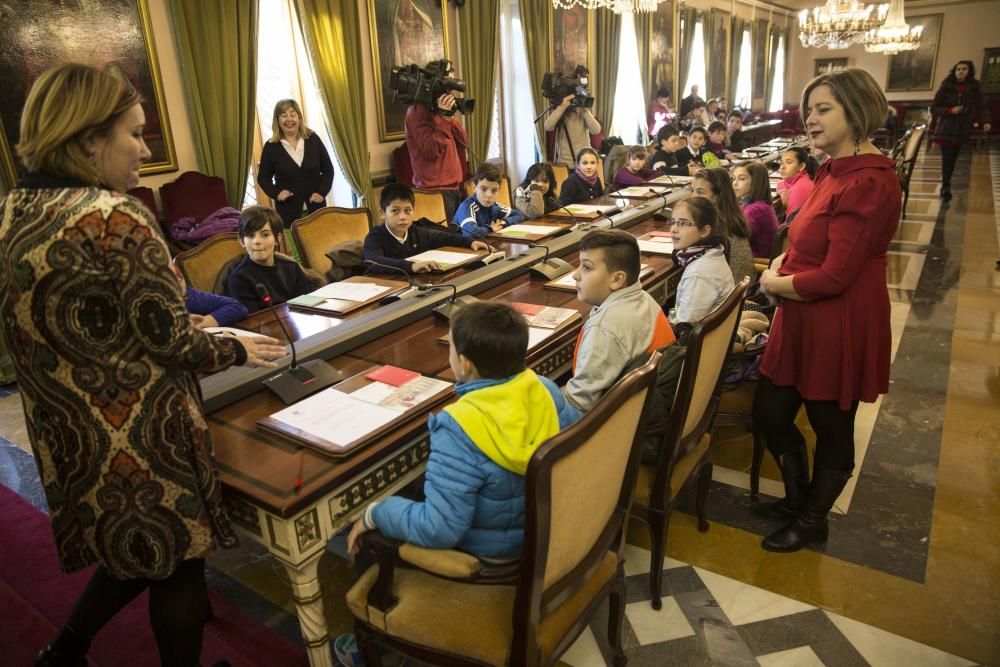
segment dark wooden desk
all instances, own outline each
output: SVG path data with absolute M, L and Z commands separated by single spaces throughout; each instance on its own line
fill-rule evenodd
M 217 461 L 232 521 L 250 537 L 264 545 L 287 569 L 311 665 L 332 665 L 317 572 L 318 562 L 328 540 L 351 524 L 362 508 L 373 500 L 392 494 L 420 476 L 430 451 L 424 411 L 346 459 L 338 460 L 257 429 L 256 421 L 282 408 L 283 404 L 258 383 L 276 371 L 260 369 L 231 369 L 201 380 Z M 279 308 L 278 313 L 297 346 L 300 359 L 322 358 L 348 376 L 380 364 L 392 364 L 443 379 L 454 380 L 448 367 L 448 348 L 437 340 L 448 331 L 447 323 L 433 316 L 431 308 L 448 300 L 452 291 L 444 289 L 378 308 L 377 303 L 340 318 Z M 508 259 L 475 270 L 461 269 L 440 275 L 416 275 L 418 282 L 455 284 L 459 292 L 490 300 L 516 301 L 577 309 L 585 318 L 591 308 L 576 300 L 572 292 L 544 288 L 545 279 L 531 277 L 527 268 L 541 259 L 544 251 L 516 243 L 502 243 Z M 577 324 L 546 341 L 530 352 L 527 363 L 539 373 L 554 378 L 568 371 L 579 328 Z M 687 188 L 639 203 L 614 216 L 615 223 L 636 236 L 667 225 L 653 220 L 653 214 L 690 193 Z M 673 295 L 681 273 L 668 256 L 642 254 L 642 261 L 655 269 L 642 283 L 661 304 Z M 286 340 L 272 313 L 264 311 L 251 316 L 240 327 Z M 581 230 L 548 240 L 552 254 L 575 263 Z

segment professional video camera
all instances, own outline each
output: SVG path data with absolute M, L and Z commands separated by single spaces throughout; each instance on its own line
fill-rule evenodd
M 448 73 L 454 70 L 451 61 L 440 60 L 431 63 L 427 69 L 412 64 L 391 69 L 389 85 L 394 94 L 394 98 L 405 104 L 419 103 L 443 115 L 452 115 L 456 110 L 466 115 L 473 111 L 476 100 L 456 97 L 456 104 L 453 110 L 438 109 L 437 99 L 442 95 L 466 91 L 466 84 L 463 80 L 448 77 Z
M 571 106 L 576 107 L 591 108 L 594 102 L 594 98 L 589 89 L 589 71 L 585 66 L 579 65 L 575 69 L 572 77 L 566 76 L 559 72 L 545 73 L 542 86 L 544 96 L 551 101 L 554 106 L 560 104 L 564 98 L 570 95 L 574 95 Z

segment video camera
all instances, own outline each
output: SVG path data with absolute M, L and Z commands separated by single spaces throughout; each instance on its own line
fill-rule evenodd
M 584 65 L 578 65 L 575 70 L 572 77 L 566 76 L 559 72 L 551 72 L 544 75 L 542 85 L 543 95 L 555 105 L 560 104 L 564 98 L 570 95 L 575 95 L 570 106 L 585 108 L 591 108 L 594 103 L 594 98 L 588 87 L 589 83 L 589 71 Z
M 448 73 L 454 71 L 451 61 L 443 59 L 429 64 L 428 68 L 422 68 L 415 64 L 391 68 L 389 85 L 393 92 L 394 98 L 406 105 L 416 103 L 425 105 L 431 110 L 447 116 L 453 115 L 456 110 L 466 115 L 473 111 L 476 100 L 456 97 L 456 104 L 453 110 L 438 109 L 437 100 L 441 95 L 466 91 L 466 84 L 463 80 L 448 77 Z

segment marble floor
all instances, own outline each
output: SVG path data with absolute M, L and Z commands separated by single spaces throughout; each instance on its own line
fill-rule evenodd
M 664 609 L 655 613 L 649 605 L 643 567 L 648 561 L 646 529 L 634 525 L 629 532 L 627 646 L 631 665 L 943 665 L 1000 664 L 1000 489 L 1000 270 L 1000 152 L 963 154 L 954 182 L 955 200 L 943 207 L 938 200 L 940 156 L 924 156 L 915 170 L 908 209 L 889 252 L 894 357 L 890 393 L 859 411 L 856 433 L 858 466 L 831 519 L 831 538 L 824 547 L 792 554 L 771 554 L 759 549 L 760 536 L 770 529 L 747 512 L 751 441 L 744 425 L 718 425 L 714 433 L 716 469 L 709 496 L 710 531 L 699 534 L 689 508 L 682 506 L 671 521 L 666 563 Z M 239 548 L 210 558 L 210 586 L 292 640 L 300 641 L 285 574 L 263 549 L 246 540 Z M 44 503 L 25 434 L 17 389 L 0 387 L 0 481 L 42 508 Z M 351 622 L 342 598 L 355 575 L 340 538 L 331 542 L 319 568 L 331 634 L 349 631 Z M 609 664 L 602 613 L 562 659 L 574 667 Z M 725 410 L 747 411 L 754 386 L 746 384 L 724 395 Z M 765 456 L 761 492 L 780 496 L 781 487 L 775 464 Z M 803 417 L 800 424 L 811 444 L 813 437 Z

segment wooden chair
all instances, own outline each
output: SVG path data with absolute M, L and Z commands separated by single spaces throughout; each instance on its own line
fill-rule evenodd
M 555 191 L 557 195 L 561 190 L 563 182 L 568 178 L 570 171 L 568 166 L 562 163 L 549 162 L 550 167 L 551 166 L 556 183 Z
M 910 192 L 910 181 L 922 144 L 923 137 L 926 131 L 926 125 L 922 125 L 912 128 L 902 156 L 897 160 L 896 171 L 904 196 L 901 217 L 904 218 Z
M 230 205 L 227 197 L 224 180 L 219 177 L 209 176 L 193 170 L 184 173 L 174 181 L 160 186 L 160 195 L 165 217 L 164 226 L 168 232 L 174 222 L 184 217 L 194 217 L 198 223 L 219 209 Z
M 660 354 L 654 353 L 644 365 L 623 377 L 579 422 L 540 445 L 529 462 L 525 483 L 525 524 L 523 557 L 494 567 L 462 552 L 395 544 L 374 532 L 365 535 L 365 547 L 379 564 L 368 569 L 346 595 L 365 664 L 374 667 L 381 665 L 376 640 L 423 662 L 438 665 L 551 665 L 568 649 L 606 598 L 610 596 L 609 642 L 615 651 L 615 665 L 625 665 L 621 634 L 625 604 L 623 545 L 628 509 Z
M 448 223 L 445 205 L 444 194 L 440 191 L 414 188 L 414 210 L 413 215 L 414 219 L 426 218 L 431 221 L 446 227 Z
M 294 241 L 299 250 L 303 266 L 324 275 L 331 267 L 331 259 L 325 254 L 336 245 L 352 240 L 363 241 L 372 226 L 370 210 L 366 208 L 353 208 L 325 207 L 292 223 L 291 232 Z
M 154 193 L 151 188 L 143 186 L 138 186 L 127 191 L 127 194 L 134 196 L 144 203 L 155 219 L 159 220 L 158 210 L 156 205 Z
M 497 197 L 497 202 L 509 208 L 513 208 L 510 184 L 509 178 L 506 175 L 502 175 L 499 189 Z M 469 197 L 474 193 L 475 187 L 475 182 L 471 179 L 463 183 L 463 190 L 465 197 Z
M 641 464 L 633 497 L 633 515 L 648 525 L 651 538 L 650 588 L 653 609 L 662 609 L 662 571 L 670 515 L 682 494 L 693 483 L 697 483 L 696 510 L 699 531 L 706 532 L 709 526 L 706 516 L 706 501 L 712 470 L 710 434 L 721 391 L 726 359 L 731 349 L 739 320 L 743 300 L 749 285 L 749 279 L 745 277 L 719 307 L 696 324 L 689 336 L 685 356 L 669 418 L 656 464 Z
M 229 262 L 241 256 L 244 251 L 239 241 L 237 232 L 228 232 L 213 236 L 192 249 L 179 253 L 175 260 L 177 265 L 189 286 L 201 291 L 212 292 L 221 269 Z

